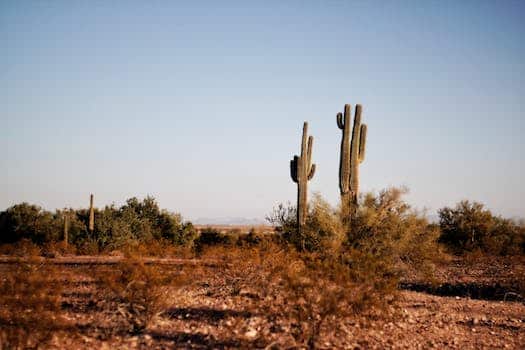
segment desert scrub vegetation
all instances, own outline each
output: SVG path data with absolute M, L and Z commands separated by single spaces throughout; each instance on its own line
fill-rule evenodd
M 342 256 L 347 255 L 351 252 L 359 254 L 360 258 L 351 260 L 367 260 L 366 264 L 370 263 L 369 259 L 374 259 L 386 266 L 397 269 L 403 265 L 409 264 L 420 267 L 440 258 L 441 249 L 438 243 L 439 231 L 435 225 L 430 225 L 423 214 L 413 209 L 401 198 L 407 191 L 406 189 L 390 188 L 376 194 L 370 193 L 362 195 L 355 216 L 350 225 L 344 223 L 345 213 L 334 209 L 317 194 L 310 204 L 307 219 L 307 225 L 301 233 L 297 228 L 295 217 L 295 208 L 290 205 L 286 206 L 281 204 L 267 217 L 268 221 L 276 226 L 276 230 L 284 241 L 292 245 L 300 251 L 315 252 Z
M 267 221 L 274 225 L 277 233 L 284 243 L 290 244 L 300 251 L 314 252 L 329 249 L 333 249 L 340 245 L 344 239 L 343 227 L 335 210 L 322 198 L 320 194 L 316 193 L 309 205 L 309 209 L 305 219 L 306 224 L 299 230 L 297 224 L 297 213 L 296 206 L 280 204 L 266 217 Z
M 362 195 L 354 217 L 349 225 L 345 225 L 341 212 L 333 209 L 318 194 L 311 203 L 306 220 L 306 225 L 299 231 L 296 222 L 295 207 L 279 205 L 267 219 L 276 226 L 284 243 L 289 245 L 285 263 L 278 270 L 282 295 L 288 295 L 293 306 L 289 311 L 297 320 L 296 338 L 312 348 L 324 323 L 348 313 L 352 314 L 380 309 L 386 310 L 395 300 L 400 276 L 409 270 L 431 277 L 434 263 L 442 258 L 438 242 L 439 232 L 436 226 L 430 225 L 424 215 L 411 208 L 402 198 L 406 190 L 391 187 L 376 194 L 370 193 Z
M 258 231 L 253 227 L 248 230 L 248 232 L 242 232 L 241 229 L 237 228 L 230 229 L 222 232 L 216 228 L 210 227 L 206 227 L 201 229 L 193 243 L 192 247 L 194 252 L 198 255 L 209 248 L 215 246 L 229 247 L 231 248 L 235 246 L 248 248 L 251 247 L 256 246 L 264 242 L 273 241 L 276 237 L 272 235 L 266 235 Z
M 62 291 L 62 287 L 58 278 L 56 267 L 30 260 L 10 265 L 7 271 L 3 272 L 0 278 L 0 349 L 36 349 L 48 344 L 55 332 L 67 329 L 68 324 L 61 312 L 60 298 Z
M 369 275 L 367 280 L 357 280 L 351 266 L 342 260 L 340 256 L 328 253 L 298 251 L 293 245 L 264 241 L 257 245 L 249 247 L 224 247 L 216 246 L 207 248 L 202 252 L 204 258 L 224 262 L 219 272 L 214 275 L 219 282 L 215 285 L 208 280 L 204 283 L 208 286 L 206 294 L 225 300 L 229 298 L 241 300 L 247 314 L 257 317 L 262 317 L 278 331 L 287 333 L 291 338 L 292 343 L 287 345 L 302 348 L 316 348 L 321 334 L 337 330 L 342 319 L 347 316 L 371 312 L 386 311 L 395 300 L 396 292 L 395 280 L 391 279 L 392 283 L 377 283 L 378 276 Z M 231 325 L 232 330 L 239 329 L 250 332 L 250 326 L 239 322 Z
M 377 194 L 369 193 L 363 195 L 355 218 L 351 223 L 345 244 L 349 250 L 359 257 L 351 259 L 354 264 L 368 264 L 372 268 L 380 268 L 385 273 L 398 275 L 410 270 L 430 276 L 435 262 L 442 261 L 443 257 L 443 250 L 438 243 L 439 231 L 435 225 L 431 225 L 423 214 L 411 208 L 401 197 L 409 191 L 404 188 L 390 188 L 381 191 Z
M 41 246 L 51 243 L 63 242 L 65 233 L 64 226 L 67 220 L 68 248 L 84 254 L 95 254 L 100 252 L 126 248 L 127 246 L 141 244 L 150 245 L 154 242 L 161 242 L 165 245 L 191 246 L 198 233 L 191 223 L 183 221 L 181 215 L 161 210 L 153 197 L 146 197 L 141 201 L 136 198 L 129 198 L 125 204 L 119 207 L 113 205 L 105 206 L 102 210 L 94 209 L 94 229 L 92 233 L 88 228 L 89 220 L 89 209 L 66 209 L 53 212 L 47 211 L 38 206 L 25 203 L 17 204 L 0 213 L 0 243 L 9 244 L 18 242 L 25 239 Z M 55 245 L 57 251 L 66 249 Z
M 286 299 L 281 311 L 293 320 L 290 331 L 298 345 L 313 349 L 318 347 L 317 342 L 323 331 L 332 332 L 338 328 L 343 317 L 380 310 L 385 311 L 390 303 L 395 300 L 395 288 L 387 289 L 385 284 L 380 287 L 371 279 L 367 281 L 357 281 L 351 271 L 352 267 L 333 256 L 314 253 L 305 253 L 290 258 L 289 253 L 286 262 L 276 277 L 279 282 L 278 287 L 278 294 Z
M 0 212 L 0 238 L 2 243 L 13 243 L 25 238 L 29 239 L 35 243 L 40 244 L 52 240 L 58 240 L 62 225 L 57 219 L 58 213 L 54 214 L 44 210 L 38 206 L 25 203 L 21 203 L 13 206 L 4 211 Z
M 316 196 L 310 206 L 305 228 L 299 233 L 294 220 L 294 207 L 281 205 L 277 207 L 268 219 L 277 226 L 277 232 L 281 233 L 282 239 L 298 250 L 306 257 L 315 254 L 318 268 L 327 276 L 331 276 L 329 270 L 344 271 L 343 275 L 352 286 L 349 290 L 355 292 L 352 309 L 356 311 L 360 309 L 365 310 L 372 306 L 376 307 L 387 300 L 391 302 L 395 299 L 397 287 L 401 276 L 409 272 L 422 278 L 431 280 L 435 263 L 444 259 L 443 250 L 438 243 L 439 231 L 435 225 L 430 225 L 423 214 L 411 208 L 403 199 L 406 189 L 391 188 L 375 193 L 368 193 L 361 196 L 357 210 L 349 226 L 344 224 L 344 214 L 330 207 L 320 196 Z M 314 269 L 302 271 L 306 273 L 314 273 Z M 325 263 L 332 267 L 324 269 Z M 342 266 L 338 268 L 335 262 Z M 306 265 L 312 267 L 316 265 Z
M 477 250 L 485 254 L 502 255 L 516 255 L 525 254 L 525 225 L 514 222 L 512 220 L 493 215 L 490 210 L 486 209 L 482 203 L 465 201 L 458 202 L 454 208 L 446 207 L 439 210 L 439 223 L 441 231 L 440 241 L 447 245 L 454 253 L 471 252 Z
M 6 243 L 0 245 L 0 254 L 4 254 L 22 257 L 32 257 L 41 255 L 42 251 L 42 247 L 34 243 L 28 239 L 22 239 L 14 243 L 10 244 Z
M 131 255 L 121 261 L 113 268 L 95 271 L 90 274 L 99 287 L 99 297 L 104 300 L 113 300 L 112 306 L 116 314 L 120 316 L 123 327 L 116 327 L 114 331 L 124 331 L 134 335 L 143 332 L 154 317 L 160 315 L 167 307 L 170 293 L 179 288 L 189 281 L 187 275 L 176 269 L 170 271 L 160 265 L 151 264 L 147 265 L 141 257 Z
M 207 227 L 202 229 L 195 240 L 193 245 L 196 252 L 201 253 L 206 246 L 215 246 L 219 245 L 224 246 L 233 246 L 236 242 L 239 233 L 235 231 L 234 232 L 222 233 L 218 230 L 212 227 Z

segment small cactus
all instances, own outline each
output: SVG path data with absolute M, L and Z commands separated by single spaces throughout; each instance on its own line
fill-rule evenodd
M 339 186 L 340 190 L 343 221 L 347 223 L 356 215 L 358 204 L 359 176 L 359 165 L 364 161 L 365 155 L 367 128 L 366 124 L 361 124 L 361 115 L 362 109 L 361 105 L 357 104 L 355 110 L 355 114 L 353 127 L 350 135 L 351 121 L 351 106 L 347 103 L 344 108 L 344 115 L 340 113 L 337 114 L 337 125 L 342 131 L 342 135 L 339 174 Z
M 313 136 L 307 136 L 308 130 L 308 123 L 304 121 L 301 148 L 301 156 L 294 155 L 294 156 L 290 163 L 291 178 L 297 185 L 298 190 L 297 203 L 297 222 L 299 233 L 300 235 L 306 222 L 307 212 L 307 182 L 312 179 L 315 173 L 316 165 L 311 163 L 313 140 Z
M 94 197 L 92 193 L 90 196 L 90 200 L 89 219 L 89 230 L 92 234 L 94 231 L 94 209 L 93 205 Z

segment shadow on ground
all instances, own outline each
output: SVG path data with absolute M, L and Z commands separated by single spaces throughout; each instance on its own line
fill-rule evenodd
M 227 339 L 218 339 L 211 335 L 202 333 L 195 333 L 173 332 L 168 333 L 164 332 L 149 332 L 149 335 L 154 339 L 158 341 L 168 341 L 176 343 L 172 348 L 179 349 L 213 349 L 236 348 L 250 349 L 263 348 L 267 345 L 265 339 L 258 339 L 251 341 L 231 337 Z
M 517 289 L 507 286 L 503 286 L 498 283 L 494 285 L 487 285 L 475 283 L 446 283 L 436 286 L 425 283 L 402 282 L 399 286 L 401 289 L 425 293 L 440 296 L 446 296 L 450 297 L 454 296 L 463 297 L 467 297 L 472 299 L 506 301 L 525 301 L 523 296 L 519 293 Z
M 191 320 L 207 322 L 212 323 L 216 323 L 221 320 L 227 318 L 231 317 L 235 317 L 248 318 L 252 316 L 252 313 L 245 311 L 240 311 L 228 309 L 222 310 L 204 307 L 200 308 L 193 308 L 172 308 L 163 313 L 163 316 L 172 319 Z

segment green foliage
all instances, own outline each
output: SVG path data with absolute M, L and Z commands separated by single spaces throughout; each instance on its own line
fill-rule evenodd
M 318 194 L 311 204 L 306 224 L 301 235 L 296 228 L 294 220 L 294 207 L 279 205 L 267 219 L 276 226 L 284 241 L 291 244 L 301 251 L 314 252 L 324 255 L 337 256 L 347 265 L 351 267 L 352 279 L 359 282 L 374 281 L 379 289 L 392 288 L 399 275 L 409 269 L 427 274 L 431 272 L 435 261 L 442 258 L 437 240 L 439 235 L 437 227 L 429 225 L 425 217 L 416 211 L 412 210 L 408 204 L 401 199 L 406 190 L 391 188 L 376 194 L 369 193 L 363 196 L 355 218 L 351 223 L 351 227 L 346 232 L 342 222 L 345 217 L 343 212 L 340 217 Z
M 254 228 L 251 228 L 247 234 L 243 235 L 242 234 L 238 235 L 237 244 L 237 245 L 242 246 L 255 246 L 261 243 L 264 239 L 263 235 L 258 234 Z
M 161 240 L 178 245 L 184 245 L 191 244 L 196 236 L 196 231 L 191 223 L 183 221 L 181 215 L 158 209 L 158 205 L 153 197 L 147 197 L 141 201 L 136 198 L 129 198 L 121 208 L 112 205 L 106 206 L 100 210 L 95 208 L 95 225 L 93 233 L 88 232 L 89 210 L 85 209 L 73 210 L 74 209 L 58 210 L 52 213 L 37 206 L 24 203 L 13 206 L 0 213 L 0 243 L 13 243 L 26 238 L 38 244 L 62 240 L 63 234 L 64 216 L 67 215 L 69 219 L 69 242 L 85 252 L 95 253 L 101 249 L 118 249 L 131 243 L 148 242 Z
M 215 246 L 217 245 L 230 246 L 237 242 L 237 235 L 227 234 L 222 233 L 218 230 L 212 227 L 208 227 L 201 230 L 201 231 L 198 237 L 195 241 L 194 246 L 198 252 L 202 251 L 205 246 Z
M 290 205 L 286 206 L 281 204 L 266 218 L 270 223 L 277 226 L 276 230 L 281 236 L 284 241 L 290 243 L 299 250 L 312 252 L 317 251 L 323 251 L 336 247 L 343 239 L 343 231 L 339 220 L 335 212 L 330 206 L 319 194 L 315 194 L 314 198 L 310 204 L 305 226 L 299 231 L 296 224 L 296 208 Z
M 446 207 L 439 210 L 440 224 L 441 232 L 440 241 L 441 241 L 457 252 L 468 251 L 479 249 L 485 252 L 498 255 L 508 255 L 521 254 L 525 253 L 525 230 L 523 226 L 515 223 L 510 220 L 495 216 L 489 210 L 484 208 L 483 204 L 477 202 L 461 201 L 454 208 Z
M 349 249 L 354 252 L 353 263 L 368 264 L 370 269 L 380 269 L 385 273 L 398 274 L 408 266 L 416 266 L 418 270 L 426 269 L 431 270 L 432 262 L 441 258 L 440 251 L 437 241 L 439 233 L 436 227 L 429 224 L 425 217 L 410 207 L 401 197 L 408 191 L 406 189 L 390 188 L 380 192 L 376 195 L 368 193 L 364 196 L 356 217 L 352 222 L 347 242 Z M 359 259 L 354 259 L 358 251 Z
M 306 251 L 315 252 L 313 251 L 327 252 L 331 252 L 338 249 L 344 238 L 343 228 L 339 219 L 336 213 L 331 207 L 319 194 L 315 194 L 313 198 L 307 219 L 307 225 L 299 237 L 299 242 Z
M 42 243 L 55 238 L 59 234 L 56 230 L 56 222 L 54 222 L 54 216 L 49 212 L 45 211 L 40 207 L 36 205 L 32 205 L 24 202 L 20 204 L 15 205 L 0 213 L 0 241 L 3 243 L 13 243 L 27 237 L 36 243 Z

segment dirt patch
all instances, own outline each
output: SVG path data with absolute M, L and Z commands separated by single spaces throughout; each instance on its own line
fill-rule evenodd
M 163 272 L 169 276 L 186 273 L 192 276 L 192 283 L 181 288 L 168 291 L 165 295 L 166 307 L 154 317 L 143 332 L 136 334 L 130 332 L 123 320 L 118 300 L 101 293 L 101 286 L 93 277 L 93 268 L 102 273 L 110 272 L 116 265 L 84 265 L 66 264 L 58 266 L 59 272 L 48 282 L 60 284 L 60 314 L 67 323 L 54 328 L 44 348 L 105 349 L 115 348 L 124 349 L 265 349 L 301 348 L 291 335 L 298 327 L 297 322 L 278 311 L 290 300 L 275 299 L 272 310 L 257 308 L 258 299 L 245 290 L 234 293 L 226 267 L 201 266 L 197 272 L 196 265 L 162 265 Z M 518 302 L 508 302 L 508 286 L 517 281 L 519 266 L 512 272 L 499 273 L 493 269 L 489 274 L 454 262 L 450 270 L 439 266 L 438 277 L 448 276 L 450 280 L 429 289 L 430 284 L 420 284 L 416 281 L 403 281 L 403 287 L 417 291 L 401 291 L 398 300 L 390 309 L 379 312 L 371 311 L 361 315 L 340 317 L 336 319 L 337 327 L 322 327 L 316 347 L 327 349 L 409 349 L 428 348 L 451 349 L 478 349 L 482 348 L 525 349 L 525 304 Z M 0 277 L 11 270 L 15 264 L 0 264 Z M 0 319 L 2 326 L 12 327 L 7 320 Z M 500 298 L 507 292 L 507 302 Z

